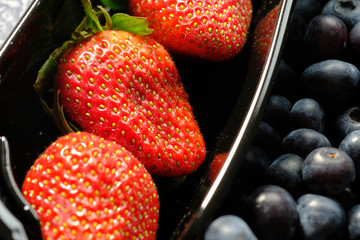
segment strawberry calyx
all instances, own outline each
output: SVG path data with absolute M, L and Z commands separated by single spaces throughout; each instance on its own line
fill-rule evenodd
M 65 52 L 77 43 L 92 36 L 98 32 L 102 32 L 106 30 L 121 30 L 134 33 L 141 35 L 149 35 L 154 31 L 149 28 L 147 19 L 143 17 L 136 17 L 128 15 L 124 13 L 116 13 L 111 16 L 103 6 L 98 6 L 96 10 L 92 6 L 90 0 L 81 0 L 84 8 L 85 16 L 83 20 L 73 32 L 69 40 L 65 41 L 62 45 L 54 50 L 39 70 L 37 78 L 33 86 L 40 99 L 40 102 L 43 108 L 57 125 L 60 131 L 65 134 L 67 133 L 80 131 L 80 129 L 66 119 L 63 109 L 60 105 L 58 96 L 60 92 L 54 93 L 53 90 L 53 80 L 59 63 Z M 45 96 L 49 95 L 49 93 L 54 96 L 52 105 Z M 104 19 L 104 23 L 102 26 L 100 19 Z

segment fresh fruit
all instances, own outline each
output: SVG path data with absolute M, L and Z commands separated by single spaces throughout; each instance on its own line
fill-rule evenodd
M 55 118 L 60 126 L 67 131 L 72 131 L 71 126 L 76 125 L 75 129 L 86 131 L 116 142 L 125 147 L 140 160 L 151 174 L 176 177 L 183 176 L 195 171 L 203 161 L 206 153 L 205 144 L 189 103 L 188 96 L 185 91 L 175 65 L 167 51 L 158 43 L 150 37 L 119 30 L 109 30 L 105 29 L 77 42 L 64 52 L 59 62 L 55 77 L 55 102 L 54 106 Z M 107 25 L 113 25 L 121 20 L 122 15 L 115 15 Z M 133 20 L 126 16 L 125 23 Z M 70 121 L 69 126 L 63 119 L 65 118 Z M 64 109 L 65 116 L 61 115 Z
M 290 132 L 290 133 L 283 138 L 282 143 L 282 148 L 283 152 L 288 153 L 293 153 L 298 155 L 304 158 L 311 152 L 316 149 L 320 147 L 331 147 L 331 143 L 326 136 L 314 130 L 306 128 L 300 128 Z
M 350 240 L 355 240 L 360 238 L 360 205 L 354 205 L 356 206 L 352 207 L 348 213 L 348 235 Z
M 274 32 L 275 24 L 276 26 L 277 18 L 279 13 L 280 5 L 277 5 L 265 15 L 255 27 L 253 45 L 253 49 L 255 52 L 256 58 L 258 62 L 259 66 L 263 67 L 262 66 L 264 62 L 268 52 Z
M 224 215 L 217 218 L 211 222 L 207 229 L 205 233 L 204 240 L 224 240 L 222 239 L 233 240 L 239 239 L 244 240 L 257 240 L 257 238 L 244 220 L 238 216 L 234 215 Z
M 355 166 L 353 160 L 343 151 L 337 148 L 329 147 L 320 147 L 311 152 L 304 160 L 302 167 L 302 176 L 303 180 L 309 189 L 317 193 L 330 195 L 339 193 L 343 191 L 352 184 L 355 179 Z
M 344 110 L 344 112 L 339 115 L 336 120 L 336 126 L 335 130 L 340 139 L 344 139 L 347 135 L 356 130 L 360 130 L 360 107 L 358 106 L 353 106 L 348 108 Z
M 85 132 L 78 132 L 69 134 L 61 137 L 49 146 L 35 162 L 27 174 L 22 189 L 24 195 L 27 200 L 34 208 L 39 216 L 43 237 L 45 239 L 155 239 L 158 224 L 159 202 L 156 187 L 151 176 L 140 162 L 128 151 L 121 146 L 115 143 Z
M 334 58 L 343 54 L 346 48 L 347 43 L 348 39 L 348 33 L 347 29 L 345 25 L 341 19 L 333 15 L 327 15 L 319 15 L 313 18 L 308 25 L 305 35 L 304 40 L 306 50 L 311 58 L 311 61 L 323 60 L 325 59 Z
M 288 131 L 285 127 L 290 125 L 289 124 L 289 115 L 292 107 L 292 103 L 285 97 L 281 95 L 271 95 L 267 103 L 263 116 L 263 120 L 271 126 L 278 132 L 282 135 L 285 134 L 283 130 Z
M 284 189 L 275 185 L 263 185 L 252 192 L 247 199 L 244 208 L 244 218 L 259 239 L 267 240 L 270 239 L 290 239 L 294 236 L 298 221 L 298 213 L 296 207 L 296 203 L 292 196 Z
M 215 180 L 223 165 L 228 155 L 228 153 L 219 153 L 215 155 L 210 165 L 209 169 L 208 178 L 210 182 L 216 181 Z
M 272 184 L 277 185 L 282 187 L 290 193 L 295 197 L 297 197 L 305 193 L 307 190 L 303 181 L 302 174 L 302 167 L 304 159 L 298 155 L 290 153 L 286 153 L 279 156 L 273 161 L 267 170 L 266 175 L 266 182 Z
M 130 14 L 137 16 L 146 17 L 149 21 L 149 25 L 154 31 L 151 35 L 170 52 L 177 54 L 214 61 L 223 61 L 231 59 L 240 52 L 246 41 L 248 30 L 250 26 L 252 15 L 252 5 L 250 0 L 242 0 L 238 1 L 232 0 L 219 1 L 205 0 L 206 1 L 194 0 L 179 1 L 173 0 L 168 1 L 146 0 L 131 0 L 129 3 Z
M 358 0 L 329 0 L 324 6 L 321 13 L 324 14 L 330 14 L 338 17 L 343 20 L 347 27 L 350 29 L 358 22 L 360 21 L 360 1 Z
M 301 79 L 302 83 L 305 87 L 305 91 L 307 92 L 308 96 L 319 102 L 324 108 L 328 106 L 332 108 L 340 108 L 349 104 L 358 94 L 358 89 L 360 76 L 360 72 L 356 66 L 348 62 L 334 59 L 330 59 L 315 63 L 306 68 L 302 74 Z
M 360 22 L 358 22 L 358 23 L 354 25 L 354 27 L 350 30 L 349 35 L 349 47 L 354 54 L 355 57 L 359 57 L 360 55 Z
M 323 109 L 319 103 L 313 99 L 307 98 L 302 98 L 297 101 L 293 104 L 292 108 L 289 114 L 290 122 L 293 129 L 302 128 L 307 128 L 312 129 L 321 133 L 325 130 L 325 113 Z
M 308 194 L 301 196 L 297 201 L 297 207 L 299 215 L 300 223 L 300 233 L 301 239 L 336 239 L 340 237 L 341 232 L 345 226 L 346 220 L 346 216 L 344 210 L 341 205 L 337 201 L 325 196 L 314 194 Z

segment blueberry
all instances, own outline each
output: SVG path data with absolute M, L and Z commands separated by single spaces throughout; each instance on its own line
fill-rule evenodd
M 300 228 L 304 239 L 328 239 L 337 235 L 344 229 L 346 220 L 346 215 L 344 210 L 340 204 L 337 201 L 327 197 L 315 194 L 305 194 L 300 197 L 297 201 L 297 207 L 299 215 L 300 223 Z
M 250 191 L 259 186 L 263 184 L 265 180 L 266 172 L 271 163 L 270 159 L 263 150 L 255 146 L 251 146 L 248 150 L 245 156 L 242 160 L 239 169 L 237 173 L 237 181 L 241 181 L 246 183 L 246 187 Z M 256 178 L 253 177 L 256 176 Z
M 324 131 L 325 125 L 325 113 L 323 109 L 320 104 L 316 101 L 312 99 L 308 98 L 304 98 L 295 102 L 290 112 L 290 121 L 294 129 L 301 128 L 307 128 L 312 129 L 321 133 Z
M 354 106 L 346 109 L 343 113 L 338 116 L 336 123 L 336 129 L 338 136 L 339 139 L 343 139 L 347 135 L 353 131 L 358 130 L 360 129 L 360 107 L 356 106 Z
M 322 14 L 328 14 L 336 16 L 340 18 L 345 23 L 349 30 L 350 29 L 356 24 L 356 23 L 360 21 L 360 1 L 358 0 L 329 0 L 325 5 L 322 10 Z
M 359 57 L 360 55 L 360 22 L 358 22 L 358 23 L 354 25 L 354 27 L 350 30 L 349 35 L 349 47 L 351 51 L 354 56 Z
M 298 98 L 299 92 L 296 86 L 298 84 L 299 78 L 298 74 L 295 72 L 294 68 L 287 63 L 283 60 L 281 60 L 278 67 L 276 75 L 276 80 L 272 89 L 272 94 L 275 95 L 279 95 L 283 96 L 289 100 L 290 101 L 292 101 Z
M 302 168 L 302 174 L 303 180 L 309 189 L 310 189 L 317 193 L 328 194 L 335 194 L 339 193 L 349 187 L 355 179 L 355 168 L 353 160 L 343 151 L 337 148 L 327 147 L 322 147 L 316 149 L 309 154 L 305 159 Z
M 322 60 L 330 58 L 336 58 L 342 55 L 346 47 L 348 35 L 347 29 L 345 25 L 342 20 L 335 16 L 331 15 L 318 15 L 309 22 L 304 38 L 304 42 L 306 50 L 310 57 L 314 60 Z
M 284 188 L 295 197 L 302 195 L 305 191 L 305 187 L 304 183 L 302 179 L 302 166 L 304 159 L 296 154 L 292 154 L 288 153 L 289 154 L 284 154 L 275 159 L 275 160 L 269 167 L 267 171 L 266 178 L 267 176 L 268 183 L 278 185 Z
M 246 240 L 258 240 L 254 234 L 245 221 L 241 218 L 235 215 L 224 215 L 217 218 L 211 222 L 207 229 L 205 233 L 204 240 L 222 240 L 224 239 L 233 240 L 241 239 Z
M 275 130 L 281 134 L 288 131 L 287 127 L 289 124 L 289 114 L 291 110 L 292 106 L 291 102 L 286 98 L 284 96 L 278 95 L 272 95 L 269 99 L 266 106 L 263 117 L 263 121 L 267 122 L 270 126 L 272 126 Z
M 321 12 L 322 8 L 322 4 L 317 0 L 298 0 L 295 5 L 293 14 L 296 15 L 300 15 L 305 18 L 308 22 L 309 21 Z
M 275 185 L 263 185 L 252 192 L 248 197 L 244 206 L 244 218 L 259 239 L 266 240 L 272 239 L 276 240 L 281 239 L 285 240 L 293 238 L 298 222 L 298 213 L 296 207 L 296 203 L 292 196 L 284 189 Z
M 257 130 L 253 141 L 253 145 L 258 147 L 262 149 L 269 157 L 273 157 L 277 155 L 280 151 L 281 147 L 281 138 L 279 134 L 275 129 L 265 122 L 261 121 Z
M 349 239 L 352 240 L 360 239 L 360 205 L 356 205 L 352 207 L 348 213 L 348 225 L 347 227 Z
M 356 130 L 354 131 L 349 133 L 341 142 L 339 146 L 339 150 L 340 149 L 348 154 L 352 159 L 354 163 L 356 171 L 356 174 L 355 185 L 359 186 L 360 182 L 360 130 Z
M 311 152 L 315 149 L 321 147 L 330 147 L 331 144 L 325 135 L 314 130 L 306 128 L 301 128 L 295 130 L 291 132 L 286 136 L 284 138 L 282 142 L 282 150 L 286 153 L 293 153 L 298 155 L 304 158 Z
M 311 65 L 304 70 L 301 77 L 301 82 L 305 85 L 305 90 L 310 98 L 312 98 L 319 102 L 324 109 L 328 109 L 333 112 L 341 107 L 348 105 L 358 96 L 358 88 L 360 76 L 360 72 L 357 67 L 350 63 L 344 61 L 333 59 L 329 59 Z

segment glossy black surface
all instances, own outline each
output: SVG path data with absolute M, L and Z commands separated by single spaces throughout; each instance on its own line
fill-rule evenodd
M 201 239 L 204 229 L 217 210 L 221 201 L 225 196 L 240 162 L 236 159 L 241 159 L 252 140 L 262 114 L 264 104 L 269 94 L 278 63 L 293 4 L 292 0 L 282 0 L 278 21 L 265 65 L 258 65 L 252 49 L 252 35 L 256 22 L 279 2 L 253 1 L 254 9 L 254 18 L 249 38 L 242 52 L 232 60 L 221 63 L 211 63 L 203 61 L 190 62 L 177 56 L 173 56 L 189 96 L 197 120 L 206 142 L 208 154 L 203 165 L 194 173 L 190 175 L 183 181 L 153 177 L 158 187 L 160 198 L 160 215 L 158 239 Z M 6 137 L 9 147 L 1 147 L 2 154 L 3 175 L 0 186 L 6 186 L 6 191 L 0 192 L 5 199 L 14 199 L 5 204 L 15 218 L 20 219 L 29 239 L 40 239 L 39 227 L 36 214 L 28 208 L 27 203 L 23 201 L 20 190 L 26 173 L 36 158 L 60 133 L 53 122 L 44 112 L 33 89 L 38 70 L 52 50 L 65 41 L 82 18 L 82 8 L 79 1 L 71 0 L 65 1 L 35 0 L 0 52 L 0 136 Z M 207 179 L 208 166 L 216 153 L 229 151 L 229 156 L 214 183 Z M 5 157 L 11 152 L 11 162 L 9 157 Z

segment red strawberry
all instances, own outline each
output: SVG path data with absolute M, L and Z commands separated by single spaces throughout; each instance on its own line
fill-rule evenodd
M 129 7 L 131 14 L 148 18 L 150 27 L 154 29 L 152 36 L 169 51 L 177 54 L 194 56 L 213 61 L 222 61 L 230 59 L 240 52 L 245 42 L 250 24 L 252 15 L 252 7 L 251 0 L 186 0 L 182 1 L 174 0 L 161 1 L 157 0 L 130 0 Z
M 205 155 L 205 145 L 197 123 L 194 118 L 190 104 L 175 65 L 167 51 L 152 38 L 123 31 L 105 30 L 97 33 L 71 47 L 63 56 L 59 64 L 55 79 L 55 92 L 59 94 L 59 101 L 64 110 L 66 117 L 83 130 L 116 142 L 124 146 L 130 151 L 143 163 L 150 173 L 163 176 L 181 176 L 191 173 L 203 162 Z
M 256 26 L 254 34 L 254 48 L 256 51 L 258 62 L 262 64 L 264 62 L 268 52 L 272 39 L 279 11 L 280 5 L 276 5 L 271 11 L 267 13 L 265 17 L 261 19 L 261 20 Z
M 150 175 L 143 166 L 132 154 L 116 143 L 108 141 L 94 135 L 82 132 L 78 132 L 61 137 L 47 148 L 43 154 L 37 159 L 26 176 L 23 186 L 23 193 L 25 197 L 38 213 L 44 239 L 147 239 L 155 239 L 158 221 L 159 204 L 157 190 Z
M 220 154 L 216 154 L 212 161 L 210 165 L 209 170 L 208 178 L 210 182 L 213 182 L 216 178 L 222 167 L 225 161 L 228 156 L 228 153 L 218 153 Z

